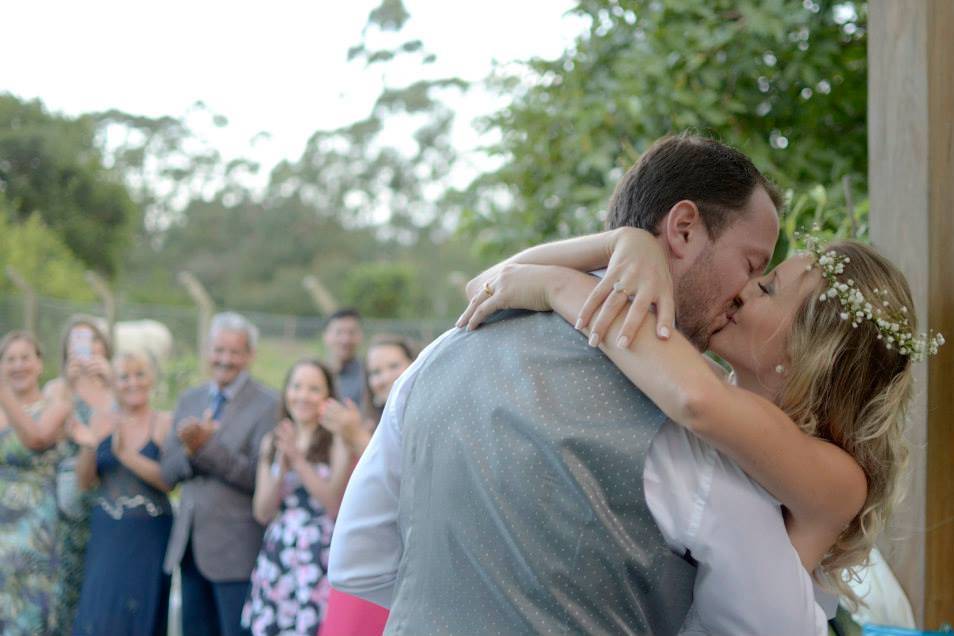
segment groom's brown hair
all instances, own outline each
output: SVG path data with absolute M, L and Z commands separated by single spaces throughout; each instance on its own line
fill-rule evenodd
M 728 227 L 739 218 L 756 187 L 763 187 L 777 208 L 781 210 L 782 198 L 776 187 L 770 183 L 746 155 L 716 140 L 684 133 L 680 135 L 664 137 L 653 144 L 619 182 L 610 202 L 606 224 L 609 229 L 625 226 L 641 228 L 656 234 L 659 223 L 677 202 L 687 199 L 695 203 L 711 239 L 715 240 Z

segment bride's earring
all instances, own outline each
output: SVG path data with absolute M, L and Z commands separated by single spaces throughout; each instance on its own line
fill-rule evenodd
M 780 364 L 775 367 L 775 371 L 776 373 L 781 375 L 785 372 L 785 368 L 783 367 L 784 366 Z

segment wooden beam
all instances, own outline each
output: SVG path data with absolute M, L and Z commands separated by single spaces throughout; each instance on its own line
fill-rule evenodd
M 954 0 L 934 0 L 928 6 L 928 120 L 929 124 L 928 175 L 930 227 L 929 288 L 928 318 L 931 325 L 940 330 L 954 343 L 954 36 Z M 943 349 L 928 365 L 928 410 L 927 439 L 925 581 L 925 625 L 934 628 L 945 622 L 954 622 L 954 344 Z
M 911 600 L 918 623 L 931 629 L 954 619 L 954 471 L 950 462 L 954 442 L 954 247 L 954 52 L 954 0 L 925 0 L 914 2 L 871 0 L 869 7 L 868 42 L 869 80 L 869 190 L 871 205 L 871 233 L 874 244 L 904 270 L 911 285 L 922 330 L 927 326 L 943 332 L 952 342 L 926 364 L 915 366 L 916 396 L 909 423 L 909 440 L 912 445 L 912 477 L 905 503 L 900 506 L 881 546 Z

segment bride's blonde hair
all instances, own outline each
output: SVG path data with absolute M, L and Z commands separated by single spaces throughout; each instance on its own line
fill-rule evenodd
M 862 508 L 821 561 L 817 574 L 820 582 L 856 604 L 860 601 L 847 584 L 856 569 L 866 563 L 871 549 L 900 497 L 900 483 L 906 467 L 909 452 L 904 436 L 907 409 L 912 395 L 912 360 L 894 348 L 887 347 L 874 321 L 862 320 L 856 328 L 840 315 L 844 310 L 838 302 L 820 300 L 821 287 L 801 305 L 794 318 L 788 348 L 790 364 L 786 382 L 779 399 L 779 405 L 805 433 L 833 442 L 850 454 L 862 468 L 867 478 L 867 497 Z M 887 260 L 870 247 L 854 241 L 841 241 L 825 248 L 850 258 L 839 278 L 853 280 L 856 287 L 866 298 L 876 298 L 896 309 L 906 307 L 911 330 L 917 328 L 911 291 L 903 274 Z

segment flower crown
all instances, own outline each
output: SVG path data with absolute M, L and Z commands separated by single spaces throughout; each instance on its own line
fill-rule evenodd
M 797 232 L 795 238 L 804 241 L 807 253 L 813 256 L 815 262 L 807 267 L 808 271 L 817 265 L 829 288 L 818 297 L 821 302 L 836 300 L 840 302 L 842 309 L 839 315 L 842 320 L 850 320 L 853 328 L 857 328 L 863 319 L 872 322 L 878 330 L 877 340 L 883 340 L 887 349 L 897 348 L 901 354 L 917 362 L 937 353 L 939 347 L 945 343 L 943 335 L 938 333 L 914 335 L 907 316 L 909 310 L 905 305 L 896 310 L 886 299 L 888 290 L 873 289 L 874 293 L 882 298 L 868 301 L 850 278 L 841 283 L 837 276 L 844 273 L 845 266 L 851 259 L 832 250 L 825 251 L 817 237 Z

